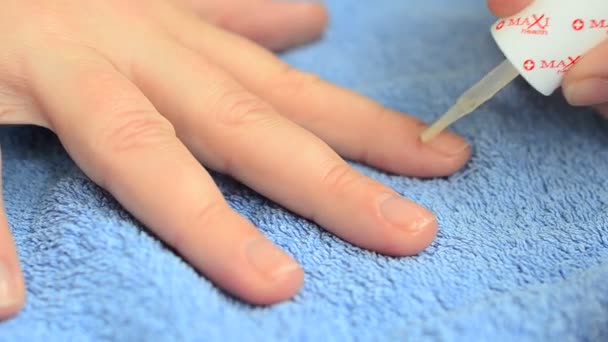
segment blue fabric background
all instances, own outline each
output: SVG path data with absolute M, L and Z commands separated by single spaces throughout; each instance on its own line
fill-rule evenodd
M 28 305 L 19 317 L 0 325 L 1 341 L 86 341 L 106 338 L 120 341 L 371 340 L 420 341 L 424 340 L 473 341 L 607 340 L 608 332 L 608 123 L 586 110 L 569 108 L 559 95 L 545 99 L 519 79 L 489 103 L 454 127 L 474 145 L 474 155 L 467 167 L 450 178 L 425 181 L 386 174 L 359 164 L 355 167 L 434 210 L 440 219 L 440 233 L 434 244 L 421 256 L 410 258 L 388 258 L 350 246 L 225 177 L 216 178 L 229 202 L 304 265 L 307 278 L 302 292 L 291 301 L 268 308 L 256 308 L 228 298 L 148 234 L 105 193 L 93 184 L 76 168 L 52 134 L 40 129 L 18 127 L 0 128 L 0 141 L 4 154 L 4 197 L 28 283 Z M 503 59 L 487 30 L 494 20 L 482 0 L 380 1 L 375 2 L 327 0 L 333 20 L 323 41 L 283 55 L 290 63 L 373 98 L 394 109 L 410 112 L 430 122 L 451 105 L 457 96 Z

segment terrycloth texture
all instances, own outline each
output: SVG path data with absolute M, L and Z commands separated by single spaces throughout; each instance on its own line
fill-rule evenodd
M 422 180 L 390 175 L 356 164 L 357 168 L 432 209 L 440 219 L 440 234 L 432 246 L 417 258 L 387 258 L 351 246 L 225 177 L 216 177 L 229 202 L 302 263 L 306 271 L 305 287 L 294 300 L 268 308 L 254 308 L 228 298 L 142 229 L 108 195 L 89 181 L 74 165 L 52 134 L 32 128 L 3 128 L 0 132 L 4 156 L 4 193 L 9 217 L 29 284 L 27 308 L 18 318 L 0 325 L 1 341 L 84 341 L 111 338 L 119 341 L 374 340 L 415 341 L 434 340 L 457 341 L 542 341 L 607 340 L 608 327 L 608 124 L 588 111 L 570 108 L 557 96 L 544 99 L 519 79 L 486 106 L 454 127 L 474 145 L 474 156 L 466 168 L 448 179 Z M 503 59 L 487 32 L 494 19 L 487 11 L 484 2 L 476 0 L 394 1 L 330 1 L 332 23 L 323 41 L 285 55 L 288 62 L 367 95 L 395 109 L 414 113 L 429 122 L 446 109 L 460 93 Z

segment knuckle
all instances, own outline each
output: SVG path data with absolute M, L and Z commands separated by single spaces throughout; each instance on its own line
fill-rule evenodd
M 88 101 L 92 101 L 92 108 L 98 108 L 97 113 L 93 114 L 104 115 L 108 113 L 118 113 L 122 112 L 133 111 L 133 103 L 138 101 L 131 88 L 124 83 L 121 76 L 113 70 L 108 69 L 106 65 L 100 61 L 96 55 L 91 55 L 84 51 L 71 51 L 62 57 L 62 62 L 70 62 L 75 72 L 70 80 L 81 88 L 82 94 Z
M 201 239 L 208 240 L 213 229 L 226 213 L 226 206 L 219 201 L 212 201 L 194 211 L 192 217 L 184 222 L 187 224 L 179 229 L 170 230 L 166 238 L 166 242 L 178 250 L 183 251 L 191 248 L 192 241 L 201 241 Z
M 272 79 L 271 89 L 286 95 L 296 96 L 300 96 L 316 86 L 318 84 L 322 82 L 321 78 L 314 74 L 295 69 L 289 66 L 286 66 L 278 72 L 276 77 Z
M 327 189 L 332 193 L 341 193 L 345 191 L 354 184 L 361 182 L 362 178 L 357 172 L 345 163 L 340 162 L 334 163 L 327 167 L 327 170 L 324 174 L 322 181 L 323 186 Z
M 135 110 L 120 112 L 102 132 L 97 145 L 114 156 L 126 154 L 135 150 L 156 147 L 170 142 L 170 140 L 176 136 L 173 126 L 166 120 L 162 117 L 148 111 L 141 111 Z
M 261 100 L 243 90 L 225 91 L 220 97 L 215 107 L 216 111 L 217 120 L 221 125 L 233 128 L 245 125 L 257 124 L 262 122 L 266 122 L 273 117 L 269 114 L 273 111 L 270 106 Z
M 218 200 L 216 200 L 208 203 L 197 210 L 194 215 L 192 222 L 195 222 L 195 226 L 200 227 L 206 230 L 211 228 L 217 221 L 221 220 L 221 217 L 226 214 L 227 208 L 225 204 Z
M 47 121 L 36 107 L 33 100 L 27 95 L 23 95 L 7 86 L 0 84 L 0 124 L 30 124 L 49 128 L 49 125 Z M 0 78 L 2 77 L 0 72 Z

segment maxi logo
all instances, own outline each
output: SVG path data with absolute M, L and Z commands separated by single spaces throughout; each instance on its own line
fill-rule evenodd
M 549 26 L 549 18 L 545 18 L 545 14 L 543 14 L 539 16 L 533 15 L 532 18 L 534 21 L 529 25 L 527 29 L 531 29 L 536 26 L 538 26 L 539 29 L 544 30 Z M 542 21 L 544 19 L 546 20 Z M 544 22 L 544 26 L 543 24 Z
M 606 19 L 599 20 L 599 19 L 596 20 L 592 19 L 591 22 L 590 29 L 608 29 L 608 20 Z
M 574 57 L 569 57 L 563 60 L 542 60 L 540 69 L 556 69 L 559 74 L 563 74 L 566 73 L 580 60 L 581 56 Z
M 519 17 L 503 20 L 497 23 L 496 30 L 501 30 L 506 27 L 514 27 L 521 28 L 521 34 L 538 35 L 549 35 L 548 28 L 550 24 L 550 18 L 544 14 L 535 14 L 529 17 Z
M 523 66 L 524 70 L 530 72 L 536 69 L 545 69 L 555 70 L 559 74 L 565 74 L 580 60 L 581 56 L 574 57 L 569 57 L 563 60 L 541 60 L 537 62 L 531 59 L 524 60 Z

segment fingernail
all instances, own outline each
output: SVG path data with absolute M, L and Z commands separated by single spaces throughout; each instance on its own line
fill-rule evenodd
M 418 205 L 397 195 L 387 194 L 380 197 L 380 209 L 385 219 L 390 223 L 410 232 L 418 232 L 426 229 L 429 225 L 435 221 L 434 216 Z
M 608 80 L 600 78 L 593 78 L 579 81 L 565 86 L 564 90 L 564 94 L 567 100 L 571 105 L 578 106 L 589 106 L 608 102 Z
M 283 275 L 300 268 L 299 264 L 270 242 L 270 241 L 263 239 L 256 239 L 249 243 L 246 250 L 247 256 L 251 264 L 261 273 L 265 276 L 271 279 L 275 279 Z
M 465 140 L 453 133 L 449 132 L 443 132 L 438 136 L 434 139 L 427 143 L 427 146 L 436 151 L 440 153 L 450 157 L 459 155 L 469 148 L 469 144 Z
M 9 268 L 5 264 L 0 262 L 0 308 L 5 308 L 13 306 L 17 301 L 17 292 L 16 283 L 14 275 L 10 273 Z

